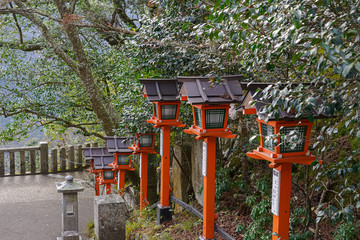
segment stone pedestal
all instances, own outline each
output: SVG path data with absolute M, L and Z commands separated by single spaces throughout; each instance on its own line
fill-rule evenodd
M 125 227 L 127 216 L 126 205 L 123 199 L 120 195 L 116 194 L 110 194 L 112 195 L 100 196 L 94 196 L 94 219 L 95 233 L 98 240 L 125 240 Z
M 157 224 L 159 225 L 165 222 L 171 221 L 173 212 L 173 210 L 170 206 L 162 207 L 159 203 L 157 206 Z

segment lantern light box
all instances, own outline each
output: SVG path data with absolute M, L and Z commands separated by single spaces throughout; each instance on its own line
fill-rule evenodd
M 132 170 L 131 161 L 131 156 L 133 152 L 133 151 L 129 149 L 131 140 L 133 138 L 112 136 L 113 137 L 106 137 L 107 146 L 108 152 L 114 154 L 115 158 L 115 162 L 110 166 L 117 170 L 120 169 L 128 170 Z
M 251 153 L 247 155 L 255 158 L 267 160 L 273 164 L 285 162 L 289 162 L 303 164 L 310 164 L 316 159 L 309 150 L 309 146 L 311 130 L 313 123 L 306 118 L 306 115 L 300 119 L 296 118 L 296 113 L 288 113 L 282 110 L 278 110 L 279 118 L 277 119 L 273 116 L 266 115 L 262 110 L 269 103 L 262 98 L 262 90 L 271 84 L 269 83 L 242 83 L 243 89 L 248 90 L 243 100 L 241 109 L 244 114 L 257 114 L 258 116 L 257 121 L 259 126 L 260 146 Z M 328 118 L 323 114 L 319 114 L 314 110 L 312 110 L 314 118 Z
M 242 100 L 243 92 L 239 80 L 242 80 L 242 75 L 236 75 L 232 76 L 223 76 L 222 79 L 223 82 L 217 85 L 213 84 L 210 77 L 178 77 L 178 81 L 183 84 L 180 93 L 183 100 L 187 99 L 192 106 L 193 110 L 194 125 L 192 125 L 190 129 L 184 130 L 188 133 L 198 135 L 198 137 L 215 136 L 215 135 L 219 137 L 233 136 L 227 127 L 228 118 L 230 106 L 230 103 L 236 103 Z
M 169 126 L 184 127 L 185 125 L 180 122 L 179 118 L 180 100 L 178 96 L 179 90 L 179 84 L 177 79 L 140 79 L 140 81 L 143 85 L 143 93 L 144 97 L 147 97 L 148 101 L 153 104 L 153 117 L 146 121 L 154 125 L 154 127 Z

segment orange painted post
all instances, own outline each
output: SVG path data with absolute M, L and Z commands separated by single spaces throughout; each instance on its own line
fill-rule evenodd
M 111 183 L 106 183 L 106 195 L 112 194 L 111 193 Z
M 140 177 L 141 175 L 140 184 L 140 210 L 144 210 L 148 203 L 147 198 L 147 189 L 148 171 L 148 153 L 141 153 L 141 160 Z
M 172 217 L 172 210 L 169 205 L 170 183 L 170 130 L 171 126 L 162 126 L 162 146 L 161 169 L 161 175 L 160 198 L 160 203 L 157 207 L 157 224 L 161 224 L 166 221 L 171 221 Z
M 216 137 L 205 137 L 204 140 L 206 144 L 206 166 L 202 166 L 207 169 L 203 169 L 203 174 L 206 173 L 206 176 L 204 176 L 204 192 L 203 199 L 204 197 L 203 214 L 203 239 L 214 239 L 215 210 L 215 181 L 216 159 Z M 204 160 L 202 164 L 205 164 Z
M 95 196 L 99 196 L 100 194 L 100 186 L 98 178 L 98 176 L 95 176 Z
M 273 195 L 274 193 L 274 188 L 278 188 L 280 192 L 279 197 L 279 202 L 277 207 L 276 204 L 278 204 L 273 202 L 273 207 L 272 212 L 276 211 L 278 206 L 278 214 L 279 215 L 273 214 L 273 234 L 277 233 L 271 237 L 274 240 L 282 239 L 281 240 L 289 240 L 289 229 L 290 207 L 291 189 L 292 167 L 292 163 L 283 163 L 273 171 L 278 171 L 279 176 L 275 176 L 280 179 L 280 186 L 273 186 Z M 273 196 L 273 201 L 276 199 L 276 196 Z M 276 195 L 276 189 L 275 192 Z
M 118 184 L 118 191 L 121 196 L 123 196 L 125 191 L 125 170 L 121 169 L 120 169 L 118 173 L 119 173 L 118 180 L 119 181 Z
M 162 127 L 163 135 L 163 150 L 162 148 L 163 153 L 161 159 L 161 178 L 160 197 L 160 206 L 165 207 L 169 206 L 170 180 L 170 126 L 164 126 Z

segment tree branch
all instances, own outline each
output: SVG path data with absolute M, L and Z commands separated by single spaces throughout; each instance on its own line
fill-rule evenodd
M 26 43 L 18 43 L 4 42 L 0 42 L 0 47 L 7 47 L 11 49 L 18 49 L 20 50 L 29 52 L 34 51 L 45 49 L 43 48 L 45 47 L 39 44 Z
M 68 56 L 63 50 L 55 41 L 51 35 L 49 30 L 41 20 L 40 18 L 30 11 L 19 11 L 18 15 L 19 14 L 27 18 L 32 22 L 41 30 L 42 34 L 47 41 L 51 46 L 54 51 L 78 76 L 79 74 L 79 70 L 77 65 L 75 61 Z M 19 0 L 14 1 L 20 8 L 24 8 L 24 4 Z M 1 11 L 3 9 L 0 9 L 0 13 Z M 10 10 L 12 9 L 8 9 L 6 10 Z

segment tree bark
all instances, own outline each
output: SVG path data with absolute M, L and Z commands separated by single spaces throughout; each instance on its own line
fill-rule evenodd
M 78 61 L 79 76 L 81 79 L 85 88 L 93 109 L 95 113 L 100 121 L 103 127 L 105 134 L 110 136 L 114 135 L 115 122 L 107 110 L 106 105 L 105 99 L 101 95 L 99 90 L 95 83 L 91 68 L 89 64 L 88 59 L 84 50 L 81 42 L 79 33 L 76 26 L 69 24 L 64 24 L 64 29 L 71 43 L 74 52 L 75 52 L 77 63 Z M 63 0 L 55 0 L 58 10 L 62 18 L 65 18 L 71 14 L 74 9 L 68 9 L 65 4 L 67 2 Z

